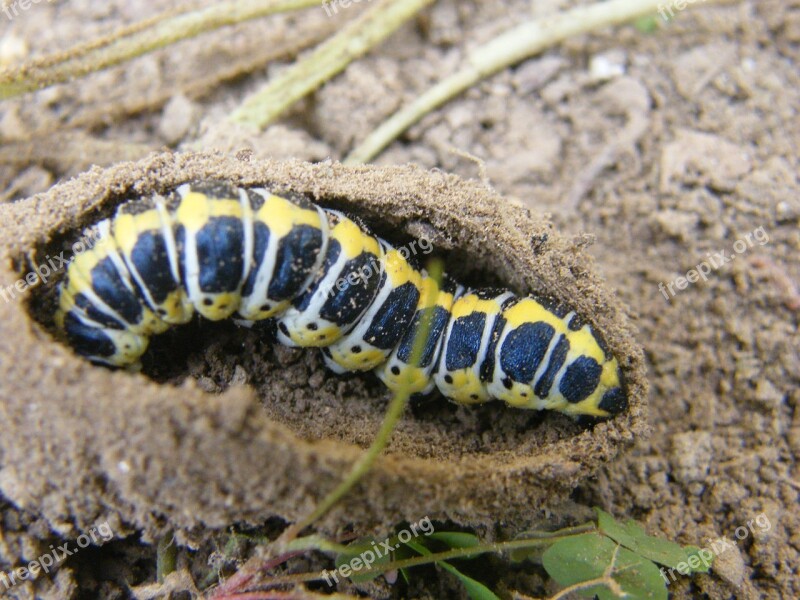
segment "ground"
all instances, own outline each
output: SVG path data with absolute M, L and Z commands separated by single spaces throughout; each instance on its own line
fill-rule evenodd
M 800 432 L 800 340 L 796 331 L 800 306 L 800 182 L 798 178 L 800 5 L 770 0 L 760 2 L 694 3 L 667 21 L 658 16 L 648 26 L 624 26 L 578 37 L 487 80 L 423 119 L 375 160 L 380 165 L 413 163 L 481 181 L 513 204 L 551 215 L 556 228 L 568 237 L 591 233 L 594 266 L 628 309 L 645 352 L 650 379 L 649 434 L 577 487 L 560 508 L 559 520 L 583 520 L 590 505 L 641 522 L 651 534 L 700 547 L 726 536 L 733 544 L 712 576 L 679 577 L 668 587 L 675 597 L 791 598 L 800 596 L 800 519 L 798 515 Z M 36 194 L 94 164 L 107 165 L 165 148 L 235 153 L 248 148 L 254 158 L 340 159 L 385 117 L 461 64 L 468 50 L 532 14 L 528 3 L 456 2 L 441 0 L 367 57 L 359 61 L 262 133 L 232 125 L 224 119 L 239 100 L 279 70 L 284 62 L 368 5 L 354 4 L 331 19 L 321 8 L 238 26 L 186 42 L 96 75 L 0 104 L 0 194 L 7 203 Z M 67 47 L 164 9 L 167 3 L 86 2 L 36 4 L 1 24 L 0 63 L 6 64 Z M 85 553 L 58 570 L 52 586 L 26 584 L 12 591 L 18 595 L 124 597 L 118 582 L 153 583 L 155 550 L 130 538 Z M 1 499 L 0 571 L 60 539 L 51 522 Z M 365 429 L 304 430 L 302 415 L 309 407 L 293 405 L 268 405 L 271 417 L 291 423 L 306 438 L 346 436 L 362 445 L 370 437 Z M 236 381 L 236 366 L 221 364 L 215 373 L 196 371 L 201 386 L 213 392 Z M 510 571 L 497 586 L 520 590 L 528 576 Z M 534 14 L 544 14 L 573 4 L 554 0 L 535 4 Z M 201 564 L 221 538 L 216 537 L 193 559 Z M 408 593 L 434 596 L 453 593 L 449 587 Z M 528 593 L 548 593 L 536 576 Z M 370 384 L 348 380 L 341 394 Z M 291 364 L 299 358 L 277 355 L 273 364 Z

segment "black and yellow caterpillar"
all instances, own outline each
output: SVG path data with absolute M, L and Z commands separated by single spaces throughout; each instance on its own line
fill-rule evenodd
M 406 260 L 409 254 L 374 236 L 340 212 L 319 207 L 302 197 L 276 195 L 264 188 L 239 188 L 218 180 L 183 184 L 167 195 L 140 199 L 121 204 L 113 217 L 93 225 L 94 246 L 73 258 L 59 287 L 55 323 L 78 354 L 108 366 L 134 365 L 146 350 L 150 336 L 192 319 L 195 312 L 212 321 L 236 315 L 244 321 L 277 320 L 278 340 L 285 345 L 321 347 L 326 364 L 335 372 L 374 370 L 392 391 L 402 386 L 414 393 L 428 393 L 435 387 L 446 397 L 463 404 L 481 403 L 494 398 L 520 408 L 557 410 L 572 415 L 611 416 L 624 410 L 628 404 L 618 362 L 592 327 L 572 311 L 532 297 L 518 297 L 504 289 L 468 289 L 456 284 L 441 284 Z M 420 358 L 412 364 L 412 346 L 419 330 L 426 336 Z

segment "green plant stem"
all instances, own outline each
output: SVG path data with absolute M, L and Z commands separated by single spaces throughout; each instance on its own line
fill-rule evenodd
M 368 471 L 390 440 L 392 432 L 403 413 L 411 393 L 407 385 L 395 392 L 389 404 L 381 426 L 373 442 L 367 450 L 356 462 L 348 475 L 341 484 L 325 497 L 311 514 L 287 530 L 282 537 L 285 542 L 290 542 L 303 530 L 330 510 Z M 413 365 L 418 364 L 424 349 L 424 345 L 431 324 L 430 314 L 420 320 L 420 325 L 415 337 L 409 362 Z M 428 268 L 428 275 L 441 285 L 443 274 L 443 265 L 441 261 L 432 261 Z
M 394 114 L 377 128 L 346 157 L 344 164 L 364 163 L 372 159 L 401 134 L 424 116 L 485 78 L 534 55 L 546 48 L 573 36 L 589 32 L 605 26 L 615 25 L 654 13 L 663 0 L 611 0 L 577 8 L 565 12 L 525 22 L 473 51 L 467 58 L 464 68 L 435 85 L 409 104 Z
M 394 561 L 358 571 L 358 577 L 380 574 L 389 571 L 449 560 L 474 557 L 481 554 L 492 553 L 497 554 L 512 550 L 533 548 L 539 546 L 548 546 L 560 540 L 581 535 L 585 532 L 584 528 L 594 529 L 593 523 L 582 526 L 580 534 L 571 532 L 564 534 L 560 531 L 552 532 L 549 537 L 541 537 L 503 542 L 481 544 L 465 548 L 458 548 L 423 556 L 418 556 L 406 559 Z M 304 573 L 293 575 L 281 576 L 268 579 L 265 584 L 269 586 L 287 584 L 293 584 L 324 579 L 327 571 L 317 573 Z
M 527 531 L 516 539 L 528 539 L 526 540 L 545 538 L 550 538 L 555 533 L 563 536 L 570 535 L 575 535 L 589 532 L 597 529 L 595 522 L 591 521 L 580 525 L 560 529 L 555 532 L 541 531 Z
M 310 515 L 298 523 L 296 527 L 297 532 L 301 531 L 326 513 L 357 483 L 370 468 L 387 444 L 394 428 L 402 415 L 409 397 L 409 393 L 396 393 L 391 400 L 380 429 L 373 442 L 368 449 L 358 460 L 354 465 L 345 480 L 323 500 Z
M 349 63 L 365 54 L 434 0 L 385 0 L 372 4 L 362 15 L 345 25 L 340 32 L 320 45 L 304 59 L 299 60 L 276 77 L 263 88 L 247 98 L 242 103 L 230 116 L 232 120 L 250 124 L 263 128 L 270 123 L 295 102 L 314 90 L 343 70 Z
M 168 11 L 139 23 L 124 27 L 104 37 L 59 53 L 43 57 L 17 67 L 0 69 L 0 99 L 4 99 L 81 77 L 89 73 L 102 70 L 174 43 L 209 31 L 267 15 L 318 6 L 322 0 L 230 0 L 197 10 L 184 9 Z

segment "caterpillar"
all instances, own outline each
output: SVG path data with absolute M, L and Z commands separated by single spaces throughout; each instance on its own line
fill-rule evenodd
M 442 284 L 411 263 L 407 253 L 375 235 L 340 211 L 320 207 L 301 195 L 278 195 L 263 187 L 241 188 L 220 180 L 184 183 L 163 196 L 155 195 L 122 203 L 113 216 L 97 223 L 88 231 L 96 243 L 72 259 L 59 286 L 55 325 L 75 351 L 93 362 L 113 367 L 134 366 L 147 349 L 149 337 L 191 320 L 196 314 L 213 321 L 234 317 L 247 322 L 275 319 L 278 342 L 289 346 L 320 347 L 327 366 L 336 373 L 373 370 L 389 389 L 425 395 L 436 388 L 446 397 L 460 404 L 477 404 L 496 398 L 518 408 L 556 410 L 574 416 L 609 417 L 626 410 L 627 396 L 618 362 L 593 327 L 568 307 L 533 296 L 520 297 L 507 290 L 491 288 L 471 289 L 446 279 Z M 411 354 L 417 334 L 423 335 L 421 356 Z

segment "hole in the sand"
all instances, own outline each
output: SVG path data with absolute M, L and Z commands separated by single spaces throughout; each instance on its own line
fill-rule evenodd
M 284 424 L 305 439 L 335 439 L 368 446 L 384 417 L 390 393 L 372 372 L 337 375 L 325 368 L 319 350 L 289 348 L 278 343 L 277 330 L 289 338 L 289 329 L 285 323 L 271 319 L 257 322 L 250 328 L 236 326 L 231 319 L 213 322 L 196 317 L 190 324 L 173 328 L 151 339 L 150 347 L 142 359 L 143 374 L 163 385 L 180 385 L 189 378 L 197 380 L 200 387 L 210 393 L 219 393 L 244 381 L 255 390 L 269 417 Z M 559 414 L 510 408 L 501 402 L 464 406 L 447 401 L 434 390 L 433 395 L 413 398 L 393 438 L 391 451 L 420 456 L 442 458 L 510 451 L 523 447 L 528 454 L 534 446 L 542 446 L 580 433 L 581 427 Z M 473 271 L 463 272 L 463 265 L 481 265 L 480 261 L 444 253 L 446 267 L 462 268 L 460 280 L 470 285 L 495 284 L 497 275 Z M 55 303 L 55 294 L 51 285 L 48 297 L 42 296 L 32 310 L 44 316 L 41 321 L 52 326 L 52 307 Z M 308 331 L 319 331 L 319 322 L 306 324 Z M 390 372 L 397 377 L 402 371 L 398 365 L 392 365 Z M 355 355 L 364 351 L 363 347 L 356 344 L 350 348 Z M 205 297 L 202 304 L 212 306 L 215 300 Z M 265 303 L 261 310 L 272 309 L 272 303 Z M 444 379 L 451 385 L 454 379 L 447 374 Z

